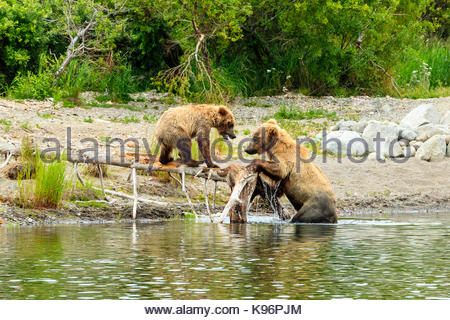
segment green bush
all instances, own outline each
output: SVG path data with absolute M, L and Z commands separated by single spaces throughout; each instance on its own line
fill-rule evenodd
M 128 0 L 122 13 L 108 16 L 105 11 L 114 6 L 110 0 L 50 1 L 28 0 L 24 1 L 0 0 L 0 94 L 16 98 L 45 98 L 51 96 L 78 106 L 81 92 L 90 90 L 100 92 L 106 101 L 126 103 L 130 100 L 130 93 L 150 89 L 156 89 L 173 93 L 191 101 L 224 102 L 236 96 L 273 95 L 293 90 L 312 95 L 395 94 L 413 92 L 426 95 L 441 94 L 443 87 L 449 86 L 448 4 L 441 0 L 400 1 L 396 0 L 377 1 L 342 0 L 338 1 L 245 0 L 203 1 L 190 0 L 176 1 Z M 85 26 L 95 10 L 100 8 L 95 25 L 86 35 L 86 48 L 79 51 L 58 78 L 54 78 L 55 72 L 64 60 L 70 41 L 63 8 L 71 4 L 73 25 Z M 425 71 L 424 62 L 431 68 Z M 429 39 L 431 35 L 441 40 Z

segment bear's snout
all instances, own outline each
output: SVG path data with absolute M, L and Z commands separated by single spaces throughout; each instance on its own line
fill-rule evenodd
M 252 155 L 257 153 L 257 150 L 255 149 L 250 148 L 246 148 L 244 151 L 249 154 Z

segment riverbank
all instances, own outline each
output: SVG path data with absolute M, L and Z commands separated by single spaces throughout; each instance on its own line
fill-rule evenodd
M 67 108 L 50 100 L 42 101 L 22 101 L 0 100 L 0 142 L 19 146 L 23 137 L 30 136 L 43 148 L 51 144 L 42 144 L 42 138 L 57 137 L 62 146 L 66 146 L 67 127 L 71 128 L 73 147 L 78 148 L 88 147 L 80 141 L 84 138 L 94 138 L 102 145 L 107 137 L 145 139 L 151 141 L 156 121 L 163 112 L 178 101 L 161 94 L 151 92 L 135 95 L 134 100 L 125 106 L 112 103 L 98 104 L 93 93 L 85 93 L 83 107 Z M 323 160 L 321 153 L 314 161 L 324 172 L 332 183 L 340 216 L 369 212 L 381 212 L 450 211 L 450 180 L 448 176 L 450 161 L 448 157 L 439 162 L 426 162 L 413 157 L 401 164 L 388 159 L 383 164 L 375 160 L 367 160 L 361 163 L 355 163 L 344 157 L 340 163 L 337 157 L 329 155 Z M 358 97 L 346 98 L 323 97 L 317 98 L 289 94 L 284 96 L 256 98 L 237 100 L 230 106 L 236 118 L 237 139 L 233 143 L 249 136 L 253 130 L 267 118 L 272 116 L 282 108 L 293 108 L 307 112 L 314 109 L 322 111 L 314 116 L 300 120 L 281 120 L 280 124 L 294 136 L 303 135 L 313 138 L 323 129 L 329 130 L 340 120 L 374 120 L 399 122 L 411 110 L 424 103 L 432 103 L 442 115 L 450 110 L 450 97 L 414 100 L 408 99 Z M 12 205 L 14 195 L 17 191 L 17 180 L 9 180 L 4 174 L 0 179 L 0 223 L 29 224 L 89 221 L 113 221 L 129 219 L 131 215 L 131 201 L 116 198 L 109 204 L 94 198 L 84 202 L 66 201 L 61 209 L 53 210 L 21 209 Z M 143 176 L 139 178 L 139 194 L 155 200 L 168 202 L 164 208 L 146 205 L 138 208 L 138 219 L 154 219 L 169 218 L 189 211 L 180 188 L 164 175 Z M 126 181 L 129 172 L 124 169 L 110 168 L 105 182 L 108 189 L 132 193 L 131 184 Z M 188 190 L 199 214 L 205 214 L 203 187 L 203 181 L 188 179 Z M 218 207 L 224 204 L 229 195 L 229 188 L 223 183 L 218 183 L 217 200 Z M 99 178 L 87 177 L 93 185 L 99 186 Z M 264 204 L 256 205 L 260 214 L 267 211 Z M 118 146 L 113 146 L 113 152 L 120 152 Z M 213 190 L 212 181 L 209 186 L 211 196 Z M 283 201 L 289 210 L 293 210 L 287 202 Z

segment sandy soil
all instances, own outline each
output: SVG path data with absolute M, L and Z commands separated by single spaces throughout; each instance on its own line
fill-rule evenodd
M 341 215 L 360 212 L 381 211 L 386 212 L 440 210 L 450 212 L 450 180 L 448 176 L 450 165 L 450 158 L 440 162 L 426 162 L 412 158 L 400 165 L 388 159 L 385 163 L 370 160 L 357 164 L 344 158 L 340 164 L 336 157 L 328 157 L 324 163 L 322 157 L 318 157 L 315 162 L 331 180 Z M 66 130 L 70 125 L 72 132 L 72 145 L 76 148 L 87 147 L 79 140 L 89 137 L 96 138 L 101 145 L 107 137 L 147 139 L 151 142 L 156 120 L 169 106 L 163 96 L 153 93 L 147 93 L 136 97 L 139 102 L 132 102 L 126 107 L 111 104 L 109 108 L 100 107 L 64 108 L 50 100 L 44 101 L 22 101 L 0 100 L 0 143 L 20 144 L 21 139 L 25 136 L 31 136 L 43 147 L 42 138 L 56 137 L 66 146 Z M 367 119 L 399 121 L 410 110 L 423 103 L 433 103 L 442 114 L 450 109 L 450 97 L 422 100 L 358 97 L 340 99 L 332 97 L 316 98 L 294 95 L 288 95 L 277 97 L 262 97 L 235 101 L 231 106 L 238 124 L 238 139 L 246 137 L 247 130 L 252 131 L 264 118 L 273 114 L 284 104 L 304 109 L 319 107 L 331 111 L 336 111 L 338 119 Z M 12 221 L 28 223 L 59 221 L 66 219 L 108 220 L 116 219 L 121 211 L 121 218 L 128 218 L 130 213 L 129 203 L 123 201 L 117 202 L 112 206 L 115 210 L 100 208 L 78 208 L 69 203 L 62 210 L 52 211 L 48 214 L 24 210 L 11 207 L 6 199 L 10 198 L 17 188 L 17 182 L 0 177 L 0 195 L 4 202 L 0 207 L 0 216 L 5 221 Z M 148 177 L 140 176 L 140 193 L 145 193 L 150 198 L 180 203 L 184 201 L 183 195 L 178 188 L 160 177 Z M 107 184 L 111 189 L 130 191 L 131 186 L 126 181 L 127 172 L 114 168 Z M 298 122 L 310 128 L 310 121 L 314 123 L 313 129 L 307 135 L 313 136 L 323 128 L 332 126 L 334 121 L 318 119 Z M 142 218 L 151 218 L 167 214 L 176 207 L 168 207 L 164 214 L 158 209 L 149 207 L 141 208 Z M 191 181 L 190 186 L 194 201 L 201 202 L 202 184 Z M 227 186 L 221 185 L 219 189 L 219 204 L 227 199 L 229 191 Z M 135 119 L 140 122 L 130 122 L 126 120 Z M 186 210 L 181 206 L 177 206 L 178 210 Z M 204 211 L 201 204 L 198 211 Z

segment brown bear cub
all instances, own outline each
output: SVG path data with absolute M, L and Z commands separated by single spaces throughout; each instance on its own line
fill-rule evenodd
M 170 154 L 174 148 L 178 148 L 181 159 L 181 162 L 189 166 L 198 166 L 201 162 L 192 159 L 191 150 L 191 139 L 196 138 L 200 150 L 204 160 L 209 168 L 217 168 L 218 166 L 213 163 L 211 158 L 209 137 L 211 128 L 216 128 L 221 136 L 225 139 L 236 137 L 234 131 L 235 121 L 232 113 L 226 106 L 204 105 L 187 105 L 169 109 L 162 115 L 157 124 L 155 134 L 161 149 L 159 160 L 163 165 L 174 160 Z
M 262 154 L 267 153 L 270 160 L 267 161 L 258 159 L 253 161 L 250 165 L 255 171 L 262 172 L 275 180 L 281 180 L 280 189 L 287 197 L 297 211 L 297 213 L 292 217 L 291 222 L 315 223 L 336 223 L 337 221 L 334 195 L 329 181 L 327 178 L 317 166 L 309 161 L 309 152 L 307 148 L 295 142 L 286 131 L 280 128 L 275 120 L 271 119 L 265 123 L 253 134 L 252 139 L 245 151 L 250 154 Z

